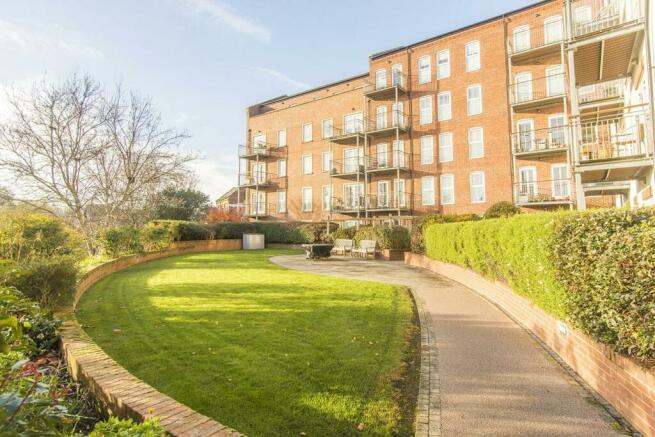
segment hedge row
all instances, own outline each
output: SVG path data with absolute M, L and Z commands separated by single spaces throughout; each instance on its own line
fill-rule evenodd
M 410 234 L 408 229 L 401 226 L 380 225 L 378 226 L 361 226 L 354 234 L 352 238 L 357 246 L 361 240 L 376 240 L 379 248 L 381 249 L 402 250 L 409 250 L 411 241 L 410 240 Z
M 596 339 L 609 345 L 619 352 L 644 360 L 655 359 L 655 208 L 631 211 L 621 209 L 587 212 L 564 212 L 514 216 L 506 219 L 485 220 L 474 222 L 429 225 L 425 231 L 427 255 L 432 258 L 470 268 L 490 278 L 504 281 L 517 293 L 524 296 L 546 311 L 573 324 Z

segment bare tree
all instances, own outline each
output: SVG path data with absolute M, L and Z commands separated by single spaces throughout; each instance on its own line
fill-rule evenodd
M 7 96 L 13 116 L 0 127 L 0 167 L 12 173 L 16 182 L 16 191 L 25 194 L 16 200 L 55 213 L 63 211 L 73 225 L 84 235 L 88 250 L 93 251 L 93 237 L 99 227 L 137 221 L 145 215 L 143 209 L 151 195 L 187 172 L 185 166 L 193 157 L 179 153 L 178 148 L 187 135 L 162 127 L 161 119 L 149 99 L 123 93 L 120 88 L 110 96 L 98 82 L 87 76 L 75 76 L 57 86 L 42 81 L 27 92 L 16 91 Z

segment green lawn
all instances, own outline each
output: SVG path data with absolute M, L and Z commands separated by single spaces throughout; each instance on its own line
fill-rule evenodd
M 81 300 L 78 318 L 92 338 L 111 356 L 138 377 L 190 407 L 248 435 L 320 436 L 335 435 L 413 435 L 412 422 L 418 379 L 417 326 L 411 298 L 405 289 L 385 284 L 340 279 L 288 270 L 270 263 L 269 256 L 298 252 L 278 250 L 183 255 L 142 264 L 114 274 L 93 286 Z M 357 429 L 361 422 L 364 426 L 363 432 Z

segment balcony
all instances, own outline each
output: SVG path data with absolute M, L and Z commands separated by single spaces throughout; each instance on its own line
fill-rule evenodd
M 364 139 L 364 132 L 366 131 L 366 127 L 369 122 L 361 118 L 356 118 L 345 121 L 342 126 L 333 126 L 331 132 L 324 137 L 337 144 L 359 144 L 363 145 Z
M 519 182 L 514 184 L 514 200 L 516 205 L 521 206 L 558 206 L 572 204 L 571 185 L 570 179 L 559 179 L 557 180 L 531 181 Z
M 605 109 L 612 106 L 622 106 L 624 102 L 626 83 L 626 79 L 618 79 L 581 87 L 577 88 L 578 101 L 581 111 L 593 107 L 601 106 Z
M 255 142 L 250 142 L 246 145 L 239 145 L 239 158 L 246 159 L 257 159 L 266 158 L 271 156 L 272 145 L 261 141 Z
M 357 179 L 365 174 L 364 156 L 346 157 L 343 161 L 332 161 L 331 176 L 339 178 L 350 179 Z
M 558 126 L 549 128 L 515 133 L 512 134 L 512 140 L 513 150 L 516 157 L 535 157 L 561 153 L 566 153 L 569 143 L 569 126 Z
M 405 113 L 397 110 L 393 110 L 389 113 L 385 112 L 376 114 L 376 118 L 374 122 L 370 120 L 366 125 L 366 134 L 377 139 L 397 135 L 406 133 L 410 125 L 409 118 Z
M 374 157 L 370 157 L 367 161 L 366 170 L 368 173 L 381 174 L 393 173 L 398 171 L 405 172 L 410 171 L 411 167 L 412 157 L 410 153 L 395 150 L 391 152 L 391 160 L 389 160 L 389 152 L 376 153 Z
M 579 124 L 576 128 L 579 140 L 579 165 L 593 163 L 637 159 L 652 156 L 652 151 L 647 146 L 648 127 L 649 119 L 647 114 L 629 114 L 621 117 Z
M 274 213 L 275 209 L 275 205 L 264 202 L 246 202 L 244 206 L 243 216 L 249 218 L 263 218 L 270 217 Z
M 562 72 L 533 80 L 528 78 L 524 80 L 518 74 L 515 84 L 510 86 L 510 103 L 515 112 L 529 112 L 555 105 L 562 104 L 566 94 L 565 76 Z
M 340 198 L 332 197 L 332 212 L 343 214 L 358 214 L 366 211 L 366 197 L 362 195 L 358 196 L 354 196 L 346 198 Z
M 255 172 L 239 174 L 239 186 L 245 188 L 261 188 L 261 189 L 269 187 L 272 185 L 272 179 L 276 176 L 271 173 L 253 171 Z
M 627 26 L 643 19 L 645 9 L 643 0 L 572 0 L 567 3 L 571 11 L 572 23 L 572 34 L 574 39 L 587 37 Z
M 389 212 L 401 210 L 402 212 L 410 209 L 411 193 L 402 192 L 401 193 L 373 194 L 366 196 L 366 203 L 367 211 L 372 212 Z
M 365 86 L 364 91 L 365 96 L 373 100 L 383 100 L 393 98 L 395 99 L 407 92 L 405 85 L 407 82 L 406 75 L 398 71 L 393 71 L 390 82 L 385 74 L 384 77 L 376 78 L 376 81 Z
M 508 52 L 511 60 L 514 65 L 520 65 L 537 58 L 560 52 L 563 41 L 563 24 L 561 20 L 548 22 L 536 27 L 521 26 L 515 29 L 512 35 L 508 39 Z

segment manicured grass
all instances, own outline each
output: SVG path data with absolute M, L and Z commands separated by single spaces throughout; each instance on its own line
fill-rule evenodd
M 322 436 L 333 435 L 413 435 L 412 427 L 418 370 L 416 318 L 410 296 L 404 288 L 385 284 L 341 279 L 288 270 L 270 263 L 269 256 L 296 253 L 292 251 L 266 250 L 195 254 L 163 259 L 136 266 L 105 278 L 86 293 L 80 304 L 78 318 L 92 338 L 111 356 L 138 377 L 190 407 L 248 435 Z

